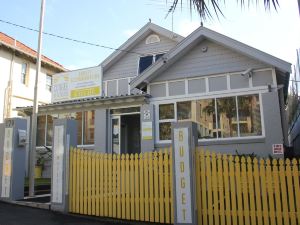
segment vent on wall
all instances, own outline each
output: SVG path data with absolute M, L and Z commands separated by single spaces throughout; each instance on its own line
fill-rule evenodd
M 150 44 L 158 42 L 160 42 L 160 39 L 158 35 L 154 34 L 153 34 L 149 36 L 148 36 L 146 40 L 146 44 Z

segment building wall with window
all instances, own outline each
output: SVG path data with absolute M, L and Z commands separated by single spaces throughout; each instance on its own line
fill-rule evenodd
M 280 108 L 285 106 L 280 105 L 276 69 L 256 60 L 212 41 L 204 40 L 167 69 L 155 77 L 147 86 L 148 93 L 152 96 L 151 101 L 155 108 L 155 145 L 157 149 L 171 144 L 171 122 L 192 121 L 198 125 L 198 144 L 203 147 L 222 152 L 237 154 L 256 154 L 265 156 L 272 155 L 272 144 L 286 143 L 283 136 Z M 240 75 L 249 68 L 253 69 L 250 76 L 244 76 Z
M 104 91 L 105 96 L 113 96 L 125 94 L 136 93 L 138 90 L 130 90 L 129 84 L 133 78 L 157 61 L 161 56 L 175 46 L 178 42 L 159 34 L 153 33 L 147 36 L 134 45 L 134 47 L 128 50 L 125 50 L 129 52 L 118 61 L 108 68 L 103 71 Z
M 125 50 L 129 52 L 116 63 L 106 70 L 104 69 L 103 80 L 107 80 L 128 77 L 134 77 L 138 75 L 139 67 L 138 68 L 140 58 L 142 57 L 155 55 L 164 53 L 168 51 L 175 46 L 177 42 L 161 35 L 153 33 L 144 38 L 144 39 L 135 44 L 135 46 L 131 49 Z M 147 38 L 152 36 L 150 35 L 158 35 L 159 41 L 152 43 L 147 42 Z
M 260 156 L 272 155 L 272 144 L 287 144 L 285 132 L 286 127 L 283 110 L 285 106 L 284 93 L 288 85 L 288 79 L 290 71 L 290 64 L 272 56 L 203 27 L 199 28 L 185 39 L 175 40 L 172 32 L 165 36 L 165 32 L 149 22 L 136 34 L 120 47 L 124 51 L 116 51 L 99 65 L 103 70 L 103 96 L 73 101 L 69 101 L 41 106 L 38 127 L 40 136 L 38 146 L 49 145 L 52 140 L 52 133 L 51 126 L 53 118 L 71 118 L 78 121 L 78 146 L 85 149 L 94 149 L 98 151 L 110 153 L 136 153 L 155 150 L 171 145 L 171 122 L 192 121 L 197 124 L 198 138 L 198 145 L 217 152 L 239 154 L 254 154 Z M 156 55 L 165 52 L 164 57 L 157 60 Z M 25 113 L 30 113 L 29 108 L 19 109 Z M 148 31 L 155 28 L 158 32 Z M 137 40 L 134 44 L 131 40 Z
M 15 117 L 20 116 L 17 111 L 12 110 L 18 107 L 33 105 L 34 88 L 36 72 L 36 52 L 24 44 L 5 34 L 0 32 L 0 74 L 1 78 L 0 87 L 0 95 L 2 96 L 0 99 L 0 123 L 4 121 L 5 118 Z M 43 56 L 41 71 L 39 78 L 39 86 L 38 88 L 39 104 L 51 103 L 51 92 L 49 89 L 49 83 L 51 86 L 51 81 L 49 78 L 47 83 L 47 75 L 51 77 L 55 73 L 65 71 L 63 67 L 50 59 Z

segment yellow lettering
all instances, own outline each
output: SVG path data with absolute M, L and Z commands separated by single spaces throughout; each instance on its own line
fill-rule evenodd
M 181 157 L 185 156 L 184 155 L 184 150 L 183 146 L 180 146 L 179 151 Z
M 185 178 L 183 177 L 181 177 L 181 188 L 185 188 Z
M 183 205 L 186 204 L 186 194 L 184 193 L 182 193 L 181 200 L 182 198 L 182 203 Z
M 183 136 L 183 131 L 181 129 L 179 132 L 179 141 L 182 142 L 183 140 L 184 134 Z
M 183 173 L 184 173 L 184 162 L 182 160 L 180 163 L 180 172 Z
M 185 222 L 186 218 L 186 209 L 183 208 L 182 211 L 183 215 L 183 219 Z

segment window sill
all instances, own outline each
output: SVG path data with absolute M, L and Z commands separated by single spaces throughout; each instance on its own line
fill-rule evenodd
M 239 144 L 261 143 L 265 142 L 265 137 L 263 136 L 252 136 L 247 137 L 233 138 L 213 139 L 206 139 L 198 140 L 198 146 L 220 145 Z M 155 147 L 159 148 L 169 146 L 173 142 L 171 141 L 162 141 L 155 144 Z
M 263 136 L 255 136 L 251 137 L 232 138 L 216 139 L 214 139 L 198 140 L 198 146 L 215 145 L 220 145 L 237 144 L 242 144 L 257 143 L 261 143 L 265 142 L 265 137 Z

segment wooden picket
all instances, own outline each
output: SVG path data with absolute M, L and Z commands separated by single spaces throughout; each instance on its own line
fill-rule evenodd
M 300 204 L 299 161 L 295 160 L 272 159 L 272 161 L 268 159 L 246 158 L 228 155 L 217 154 L 197 149 L 195 156 L 196 197 L 198 213 L 198 224 L 235 225 L 241 224 L 256 225 L 270 224 L 285 225 L 293 225 L 300 224 Z M 69 211 L 74 213 L 131 220 L 145 221 L 170 224 L 174 222 L 173 189 L 173 180 L 172 156 L 170 148 L 156 152 L 151 152 L 139 154 L 131 154 L 113 155 L 78 149 L 70 149 L 69 176 Z

